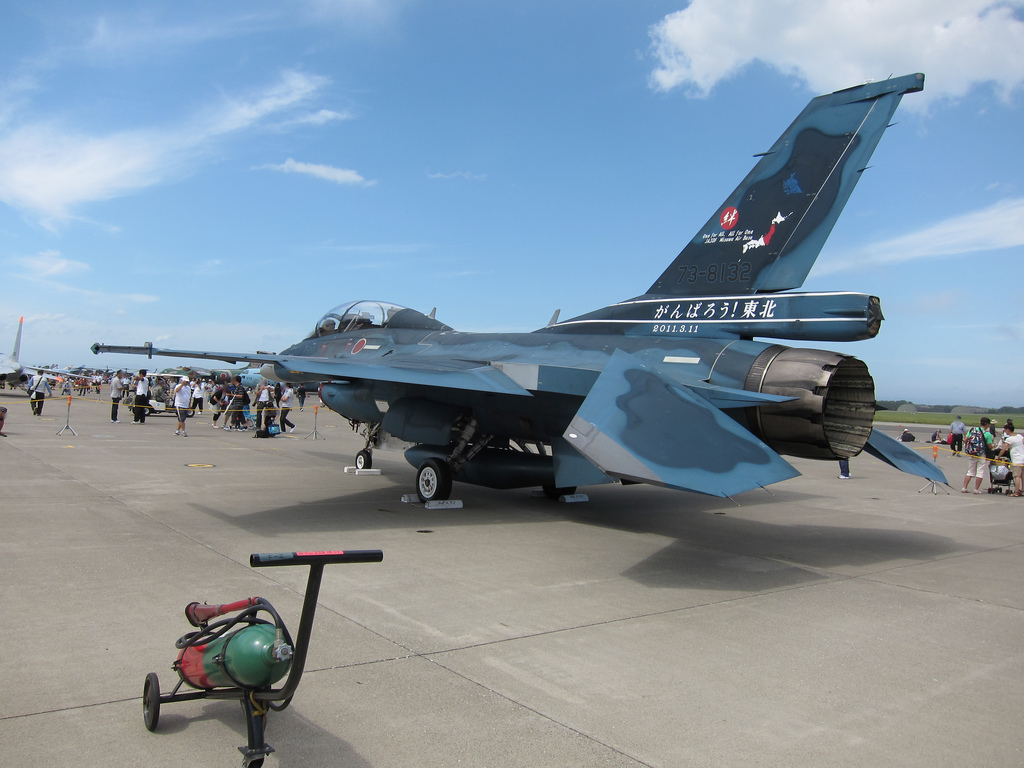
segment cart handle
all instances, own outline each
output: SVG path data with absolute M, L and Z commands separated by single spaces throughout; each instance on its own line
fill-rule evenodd
M 251 554 L 250 559 L 251 567 L 295 565 L 309 565 L 309 570 L 305 595 L 289 673 L 282 688 L 256 691 L 250 693 L 254 701 L 285 701 L 290 700 L 303 674 L 324 566 L 324 564 L 382 562 L 383 554 L 382 550 L 354 550 L 344 551 L 293 552 Z
M 379 550 L 352 550 L 348 551 L 319 551 L 268 553 L 255 553 L 250 555 L 250 567 L 262 567 L 296 565 L 321 565 L 341 563 L 362 563 L 381 562 L 383 558 L 383 552 Z

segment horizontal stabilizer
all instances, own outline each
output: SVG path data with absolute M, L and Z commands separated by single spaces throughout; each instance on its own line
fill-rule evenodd
M 919 452 L 912 449 L 874 428 L 871 432 L 864 450 L 879 459 L 901 471 L 933 481 L 948 484 L 946 477 L 936 464 L 924 458 Z
M 726 497 L 797 476 L 798 472 L 766 445 L 706 400 L 672 384 L 668 379 L 630 354 L 617 349 L 564 434 L 568 443 L 607 474 L 624 479 Z

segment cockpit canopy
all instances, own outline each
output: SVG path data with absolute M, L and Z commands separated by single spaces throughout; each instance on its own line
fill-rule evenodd
M 325 314 L 317 323 L 312 333 L 308 338 L 327 336 L 338 333 L 353 332 L 368 329 L 391 328 L 400 328 L 426 330 L 452 330 L 449 326 L 417 311 L 388 302 L 372 300 L 361 300 L 342 303 Z

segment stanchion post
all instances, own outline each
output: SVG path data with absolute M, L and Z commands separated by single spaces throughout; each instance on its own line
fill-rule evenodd
M 67 418 L 65 426 L 58 432 L 55 434 L 58 436 L 62 435 L 64 432 L 69 430 L 73 435 L 77 437 L 77 432 L 70 426 L 70 415 L 72 396 L 68 394 L 67 399 Z
M 314 429 L 308 434 L 303 439 L 307 439 L 312 436 L 315 439 L 326 439 L 319 433 L 317 428 L 318 418 L 318 414 L 319 404 L 314 407 Z

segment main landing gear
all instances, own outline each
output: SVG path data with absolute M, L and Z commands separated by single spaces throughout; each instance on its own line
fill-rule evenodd
M 449 499 L 452 489 L 452 471 L 447 461 L 437 458 L 430 458 L 423 462 L 417 471 L 416 484 L 417 493 L 421 501 L 425 503 L 431 501 L 441 501 Z
M 372 451 L 368 449 L 363 449 L 356 454 L 355 461 L 355 466 L 357 470 L 364 469 L 368 469 L 372 468 Z

